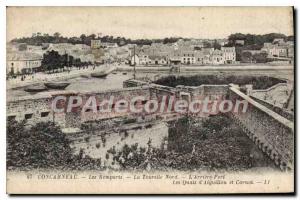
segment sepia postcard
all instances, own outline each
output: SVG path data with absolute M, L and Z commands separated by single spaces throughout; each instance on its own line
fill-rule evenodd
M 294 153 L 295 86 L 294 65 L 294 7 L 36 7 L 25 7 L 7 6 L 6 11 L 7 20 L 6 35 L 6 108 L 7 151 L 6 168 L 8 194 L 243 194 L 294 193 L 295 168 Z

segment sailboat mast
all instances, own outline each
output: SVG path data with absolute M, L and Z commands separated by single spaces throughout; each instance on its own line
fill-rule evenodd
M 137 77 L 135 75 L 136 71 L 135 64 L 136 66 L 135 57 L 135 44 L 134 47 L 134 79 Z
M 70 66 L 69 55 L 67 53 L 67 60 L 68 68 L 70 68 Z

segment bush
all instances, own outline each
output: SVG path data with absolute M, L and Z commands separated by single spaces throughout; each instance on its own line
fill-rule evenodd
M 85 142 L 89 142 L 90 138 L 89 136 L 88 136 L 84 138 Z
M 154 82 L 154 83 L 163 85 L 171 87 L 176 87 L 177 85 L 194 86 L 199 86 L 205 84 L 211 84 L 215 85 L 228 84 L 232 83 L 240 85 L 253 84 L 253 89 L 266 89 L 278 83 L 281 83 L 285 81 L 273 77 L 263 76 L 233 76 L 235 75 L 228 76 L 206 75 L 196 75 L 194 76 L 187 77 L 181 76 L 177 77 L 173 76 L 164 77 Z
M 100 147 L 100 143 L 97 143 L 96 146 L 97 149 L 101 148 Z
M 12 168 L 35 168 L 58 167 L 70 162 L 72 158 L 72 151 L 69 145 L 70 141 L 66 138 L 65 134 L 62 133 L 60 128 L 51 122 L 44 123 L 46 122 L 39 123 L 34 126 L 30 128 L 25 128 L 25 122 L 19 123 L 15 121 L 9 121 L 7 127 L 7 167 Z

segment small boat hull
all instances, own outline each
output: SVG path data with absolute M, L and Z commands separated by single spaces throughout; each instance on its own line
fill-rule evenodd
M 52 82 L 47 82 L 49 83 L 44 83 L 45 86 L 50 89 L 65 89 L 66 87 L 70 85 L 70 83 L 66 82 L 56 82 L 58 83 Z
M 28 88 L 27 86 L 24 90 L 24 91 L 32 93 L 36 93 L 45 91 L 48 89 L 46 87 L 42 86 L 29 86 Z
M 81 75 L 82 78 L 90 78 L 89 75 Z
M 104 73 L 100 72 L 98 73 L 91 73 L 92 78 L 93 77 L 100 78 L 105 78 L 108 74 L 109 73 Z

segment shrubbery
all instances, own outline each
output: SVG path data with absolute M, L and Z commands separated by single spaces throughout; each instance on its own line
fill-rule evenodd
M 193 86 L 197 86 L 207 84 L 217 85 L 234 83 L 235 84 L 242 85 L 249 84 L 253 84 L 253 89 L 266 89 L 278 83 L 285 82 L 281 80 L 276 78 L 265 76 L 232 76 L 234 75 L 223 77 L 224 76 L 208 75 L 194 75 L 196 76 L 184 77 L 186 76 L 181 76 L 177 77 L 173 76 L 164 77 L 154 82 L 157 84 L 159 84 L 172 87 L 176 87 L 178 85 Z
M 81 169 L 79 170 L 88 169 L 102 169 L 101 164 L 101 159 L 93 159 L 86 155 L 84 157 L 84 150 L 81 150 L 78 155 L 74 155 L 70 146 L 70 142 L 58 126 L 51 122 L 42 122 L 30 127 L 26 123 L 25 121 L 19 123 L 13 120 L 7 122 L 7 169 L 17 169 L 26 170 L 39 168 L 46 169 Z

